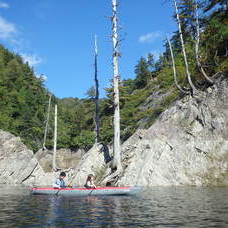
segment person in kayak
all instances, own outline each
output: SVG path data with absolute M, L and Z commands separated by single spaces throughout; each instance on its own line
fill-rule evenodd
M 94 181 L 95 178 L 93 174 L 89 174 L 87 178 L 86 183 L 84 186 L 87 188 L 96 188 L 96 184 L 95 186 Z
M 66 177 L 66 173 L 65 172 L 61 172 L 59 178 L 57 178 L 55 182 L 53 184 L 53 188 L 65 188 L 66 187 L 64 179 Z

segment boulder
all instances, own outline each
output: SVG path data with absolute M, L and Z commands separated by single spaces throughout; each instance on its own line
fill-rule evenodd
M 63 169 L 67 169 L 71 168 L 76 167 L 80 160 L 83 154 L 85 153 L 84 150 L 80 149 L 76 151 L 72 151 L 69 149 L 58 149 L 56 153 L 56 164 L 58 168 Z M 53 151 L 51 150 L 45 150 L 41 149 L 37 152 L 36 152 L 35 156 L 41 166 L 45 172 L 50 172 L 52 171 L 52 167 Z
M 48 185 L 52 182 L 54 178 L 52 174 L 49 175 L 45 174 L 43 170 L 34 156 L 32 151 L 27 148 L 21 141 L 19 137 L 15 137 L 15 136 L 7 132 L 0 130 L 0 184 L 11 185 L 23 184 L 26 185 Z
M 87 152 L 86 152 L 80 161 L 75 170 L 75 174 L 72 174 L 71 180 L 72 178 L 73 180 L 73 184 L 78 186 L 82 186 L 85 184 L 87 176 L 91 174 L 95 175 L 96 178 L 95 183 L 99 185 L 102 179 L 106 172 L 107 172 L 108 168 L 107 164 L 111 159 L 109 152 L 110 148 L 106 146 L 100 144 L 96 144 Z

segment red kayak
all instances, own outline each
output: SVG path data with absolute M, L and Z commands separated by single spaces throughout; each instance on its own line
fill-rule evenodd
M 63 188 L 59 189 L 55 188 L 32 188 L 32 194 L 39 195 L 60 195 L 75 196 L 79 196 L 98 195 L 133 195 L 139 192 L 140 191 L 140 187 L 98 187 L 96 188 Z

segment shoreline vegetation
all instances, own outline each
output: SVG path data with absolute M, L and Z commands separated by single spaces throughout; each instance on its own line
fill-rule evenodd
M 17 54 L 10 51 L 1 45 L 0 51 L 0 125 L 2 130 L 7 131 L 21 138 L 28 148 L 32 149 L 34 153 L 42 148 L 43 142 L 46 114 L 50 94 L 47 88 L 45 88 L 43 78 L 35 75 L 34 71 L 28 64 L 23 62 L 22 58 Z M 121 80 L 119 86 L 120 93 L 121 139 L 122 143 L 135 133 L 137 129 L 147 129 L 152 125 L 162 112 L 166 110 L 173 102 L 186 95 L 179 91 L 174 82 L 172 60 L 168 41 L 164 41 L 165 50 L 156 62 L 153 55 L 148 54 L 147 58 L 141 57 L 135 67 L 135 78 Z M 87 151 L 92 147 L 95 141 L 95 124 L 94 120 L 95 106 L 95 97 L 94 88 L 90 88 L 86 93 L 86 98 L 81 99 L 75 98 L 67 98 L 59 99 L 53 95 L 50 110 L 50 121 L 47 133 L 46 148 L 52 149 L 54 129 L 54 104 L 58 104 L 58 140 L 57 149 L 66 148 L 76 152 L 79 148 Z M 212 76 L 221 71 L 227 78 L 228 60 L 227 61 L 228 52 L 228 35 L 227 4 L 222 1 L 206 1 L 205 6 L 199 5 L 200 17 L 199 16 L 200 36 L 200 43 L 199 50 L 200 66 L 203 66 L 207 75 Z M 195 23 L 194 6 L 194 1 L 180 1 L 178 5 L 183 38 L 185 42 L 185 47 L 192 79 L 198 90 L 204 90 L 211 84 L 204 79 L 195 59 L 194 49 L 195 45 L 193 37 L 197 36 L 197 32 L 193 24 Z M 107 145 L 112 142 L 113 136 L 113 126 L 112 121 L 114 109 L 113 106 L 113 95 L 112 88 L 106 88 L 106 97 L 99 100 L 100 136 L 100 142 Z M 188 88 L 188 83 L 185 76 L 185 65 L 178 31 L 169 39 L 172 46 L 174 57 L 178 84 L 183 88 Z

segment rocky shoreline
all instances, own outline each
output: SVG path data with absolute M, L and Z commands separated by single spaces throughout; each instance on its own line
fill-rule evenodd
M 195 186 L 228 186 L 228 80 L 224 77 L 220 77 L 214 85 L 203 92 L 200 92 L 196 97 L 186 96 L 177 102 L 160 115 L 159 119 L 148 129 L 140 129 L 126 141 L 122 144 L 122 159 L 124 170 L 123 174 L 117 178 L 115 184 L 131 186 L 137 185 L 144 186 L 184 186 L 188 185 Z M 51 173 L 50 163 L 52 155 L 50 151 L 40 151 L 35 155 L 21 142 L 20 138 L 16 137 L 9 133 L 0 130 L 0 184 L 12 185 L 17 184 L 22 184 L 27 186 L 40 185 L 50 185 L 57 174 Z M 61 157 L 66 157 L 66 160 L 59 158 L 59 164 L 63 169 L 70 168 L 67 173 L 69 182 L 73 179 L 73 185 L 83 186 L 87 174 L 92 173 L 97 176 L 97 182 L 101 184 L 104 179 L 111 174 L 111 170 L 109 166 L 112 154 L 112 149 L 103 145 L 94 145 L 92 149 L 85 153 L 82 151 L 76 154 L 69 155 L 69 152 L 63 151 Z
M 124 169 L 123 174 L 116 179 L 116 185 L 125 185 L 132 186 L 136 185 L 143 186 L 228 186 L 228 80 L 224 77 L 220 77 L 213 86 L 195 96 L 186 96 L 182 99 L 178 101 L 160 115 L 159 119 L 148 129 L 140 129 L 122 145 L 122 161 Z M 93 147 L 84 157 L 77 172 L 75 182 L 80 184 L 85 175 L 85 170 L 88 170 L 98 176 L 102 180 L 112 173 L 108 164 L 101 156 L 101 150 Z

